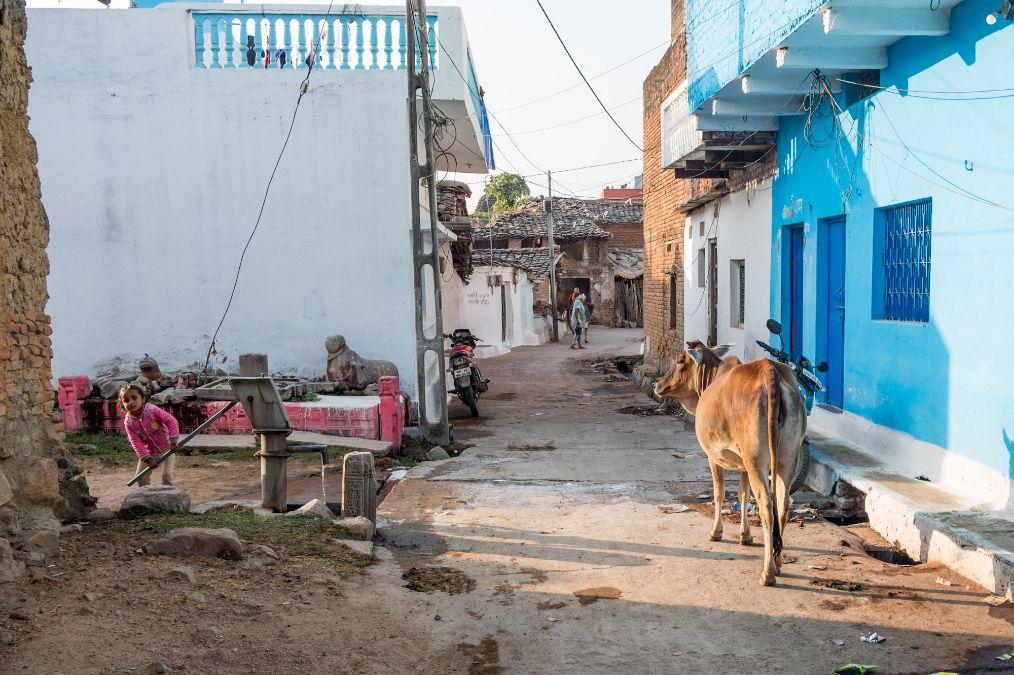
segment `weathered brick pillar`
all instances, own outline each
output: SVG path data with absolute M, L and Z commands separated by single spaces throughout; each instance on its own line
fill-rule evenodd
M 46 252 L 49 236 L 48 221 L 41 200 L 36 145 L 28 129 L 27 105 L 30 76 L 23 49 L 26 27 L 23 0 L 0 0 L 0 143 L 0 331 L 0 584 L 24 572 L 24 561 L 38 565 L 39 557 L 26 555 L 17 549 L 27 540 L 55 542 L 54 536 L 35 537 L 41 531 L 59 533 L 59 522 L 54 518 L 53 506 L 63 507 L 58 459 L 69 474 L 74 469 L 65 457 L 62 444 L 62 430 L 54 420 L 54 392 L 51 380 L 51 321 L 46 314 L 48 261 Z

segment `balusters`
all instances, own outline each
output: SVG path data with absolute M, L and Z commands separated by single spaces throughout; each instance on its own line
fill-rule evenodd
M 350 14 L 341 16 L 325 16 L 321 14 L 255 14 L 251 12 L 219 13 L 194 13 L 194 67 L 204 69 L 258 68 L 273 67 L 299 68 L 313 59 L 314 67 L 322 69 L 353 70 L 404 70 L 407 66 L 407 38 L 404 18 L 399 16 Z M 425 23 L 430 69 L 435 70 L 441 53 L 437 39 L 437 16 L 428 16 Z M 421 41 L 417 41 L 416 64 L 421 69 Z M 280 65 L 279 53 L 284 54 L 285 66 Z M 264 65 L 269 53 L 269 66 Z
M 398 70 L 407 70 L 407 61 L 406 57 L 407 49 L 407 40 L 406 29 L 407 25 L 404 20 L 399 19 L 399 61 Z
M 284 18 L 282 24 L 282 43 L 280 49 L 283 50 L 287 57 L 287 62 L 285 67 L 295 67 L 295 59 L 296 53 L 293 47 L 291 32 L 291 18 Z
M 377 17 L 372 17 L 369 19 L 370 29 L 370 50 L 372 62 L 369 66 L 370 69 L 380 69 L 379 58 L 378 59 L 379 49 L 378 43 L 379 33 L 379 21 Z
M 384 44 L 385 63 L 383 67 L 384 70 L 393 70 L 392 59 L 392 23 L 393 21 L 391 17 L 386 17 L 384 20 Z
M 355 69 L 360 70 L 365 69 L 364 60 L 364 53 L 366 45 L 364 37 L 364 19 L 360 16 L 355 24 L 356 28 L 355 33 L 355 41 L 354 50 L 356 54 L 356 62 Z
M 428 29 L 428 45 L 430 70 L 436 70 L 438 45 L 437 43 L 436 28 L 437 16 L 426 16 L 426 22 Z
M 211 43 L 211 69 L 221 69 L 220 60 L 219 39 L 219 29 L 223 19 L 216 17 L 211 22 L 211 29 L 210 33 Z
M 224 32 L 224 68 L 236 68 L 235 57 L 235 44 L 233 28 L 234 19 L 223 19 L 221 24 Z
M 205 59 L 205 29 L 209 22 L 205 19 L 201 17 L 195 17 L 195 67 L 200 68 L 206 68 Z

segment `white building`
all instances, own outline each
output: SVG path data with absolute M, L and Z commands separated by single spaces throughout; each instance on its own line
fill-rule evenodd
M 355 14 L 327 14 L 326 6 L 277 5 L 168 4 L 151 9 L 89 11 L 64 9 L 29 10 L 28 56 L 34 75 L 30 102 L 31 130 L 39 146 L 39 169 L 51 230 L 48 312 L 53 316 L 54 374 L 93 373 L 118 360 L 131 362 L 148 352 L 169 369 L 204 362 L 212 336 L 228 302 L 240 259 L 262 206 L 269 177 L 273 179 L 257 232 L 250 240 L 229 313 L 218 335 L 213 365 L 231 370 L 241 352 L 268 352 L 273 370 L 321 376 L 325 369 L 324 337 L 340 332 L 363 357 L 392 360 L 399 368 L 404 389 L 415 395 L 417 372 L 404 7 L 356 7 Z M 439 172 L 487 173 L 484 113 L 461 12 L 455 8 L 434 8 L 429 14 L 433 98 L 442 113 L 455 121 L 454 133 L 438 133 Z M 312 44 L 320 42 L 307 91 L 295 112 Z M 427 329 L 434 329 L 433 283 L 426 283 Z M 443 228 L 443 249 L 455 235 Z
M 757 185 L 727 194 L 689 212 L 686 218 L 684 245 L 684 334 L 686 340 L 700 340 L 710 345 L 735 343 L 732 352 L 745 361 L 767 356 L 754 341 L 761 340 L 770 343 L 771 337 L 764 325 L 769 315 L 770 259 L 769 230 L 771 207 L 770 177 Z

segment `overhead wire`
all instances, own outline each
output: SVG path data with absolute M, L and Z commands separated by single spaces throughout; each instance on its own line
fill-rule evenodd
M 255 223 L 243 247 L 237 266 L 233 283 L 226 306 L 210 341 L 202 374 L 207 373 L 212 355 L 216 353 L 217 338 L 233 304 L 246 254 L 261 223 L 273 182 L 292 135 L 301 102 L 308 90 L 310 80 L 315 63 L 320 60 L 320 43 L 322 33 L 318 33 L 317 39 L 313 46 L 313 54 L 315 58 L 306 61 L 307 71 L 299 87 L 299 91 L 286 135 L 267 182 L 264 193 Z M 330 17 L 335 0 L 331 0 L 324 17 L 325 24 Z M 349 5 L 346 3 L 341 13 L 343 15 L 347 12 Z
M 635 141 L 633 139 L 619 123 L 612 114 L 592 86 L 569 50 L 542 4 L 541 0 L 536 0 L 539 7 L 545 17 L 557 39 L 587 87 L 608 117 L 613 123 L 634 147 L 643 152 L 642 146 Z

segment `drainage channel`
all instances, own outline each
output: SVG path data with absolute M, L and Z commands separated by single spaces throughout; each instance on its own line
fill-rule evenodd
M 902 566 L 913 566 L 921 564 L 899 546 L 893 545 L 885 539 L 870 526 L 868 517 L 864 516 L 840 517 L 824 517 L 825 520 L 840 527 L 860 540 L 863 552 L 868 556 L 888 564 Z

